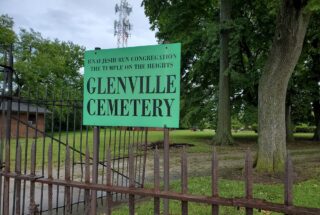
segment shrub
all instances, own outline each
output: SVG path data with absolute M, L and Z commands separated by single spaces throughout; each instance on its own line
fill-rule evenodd
M 251 127 L 251 129 L 257 133 L 258 133 L 258 125 L 256 124 L 252 124 Z
M 303 124 L 305 125 L 299 125 L 295 127 L 295 132 L 298 133 L 313 133 L 316 127 L 314 126 L 310 126 Z
M 234 119 L 233 117 L 232 121 L 232 125 L 230 126 L 232 126 L 232 130 L 236 131 L 240 130 L 243 126 L 238 119 Z

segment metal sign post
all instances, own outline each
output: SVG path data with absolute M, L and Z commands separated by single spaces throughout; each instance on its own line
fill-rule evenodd
M 165 125 L 164 127 L 164 158 L 163 156 L 164 162 L 163 160 L 164 166 L 164 191 L 169 191 L 169 185 L 170 187 L 169 180 L 169 167 L 170 169 L 169 162 L 169 130 Z M 163 200 L 164 206 L 164 214 L 167 215 L 169 214 L 169 199 L 165 199 Z

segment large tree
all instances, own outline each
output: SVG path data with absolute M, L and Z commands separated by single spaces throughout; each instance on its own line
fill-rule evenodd
M 312 15 L 307 32 L 301 56 L 299 61 L 291 78 L 288 86 L 286 104 L 286 119 L 292 118 L 292 123 L 298 126 L 302 125 L 306 125 L 310 126 L 315 125 L 315 128 L 313 140 L 318 141 L 320 132 L 319 124 L 320 106 L 319 100 L 320 98 L 320 89 L 319 85 L 320 79 L 320 31 L 319 27 L 320 23 L 320 13 L 318 11 Z M 288 140 L 288 133 L 292 133 L 293 130 L 287 129 L 287 138 Z M 289 128 L 290 122 L 287 122 L 287 128 Z M 290 128 L 294 129 L 293 124 Z M 290 107 L 291 111 L 287 111 Z
M 229 145 L 233 144 L 233 141 L 231 133 L 231 118 L 230 95 L 230 82 L 229 61 L 229 44 L 230 30 L 227 26 L 231 19 L 232 4 L 232 0 L 220 0 L 220 22 L 221 26 L 220 33 L 220 65 L 219 80 L 218 113 L 217 131 L 216 133 L 215 140 L 216 144 L 223 145 Z
M 53 40 L 44 39 L 41 34 L 32 30 L 28 30 L 22 29 L 18 36 L 18 41 L 15 45 L 15 60 L 16 76 L 15 81 L 20 89 L 30 90 L 32 92 L 36 92 L 38 87 L 41 93 L 45 92 L 44 88 L 48 87 L 52 89 L 54 88 L 58 91 L 69 89 L 77 89 L 79 92 L 82 84 L 82 76 L 79 72 L 79 70 L 83 65 L 84 48 L 71 42 L 62 42 L 58 40 Z
M 274 172 L 283 170 L 286 154 L 286 139 L 285 116 L 285 105 L 288 82 L 298 61 L 302 48 L 311 13 L 308 5 L 314 2 L 306 0 L 282 0 L 276 23 L 275 33 L 272 46 L 262 73 L 259 83 L 259 92 L 258 106 L 259 122 L 258 126 L 259 134 L 258 141 L 259 147 L 257 161 L 257 169 L 260 171 Z

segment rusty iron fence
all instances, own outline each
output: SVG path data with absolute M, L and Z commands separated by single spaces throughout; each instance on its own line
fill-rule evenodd
M 65 186 L 53 183 L 48 186 L 39 180 L 44 178 L 77 182 L 104 183 L 111 185 L 126 187 L 132 186 L 140 189 L 144 185 L 148 130 L 144 128 L 112 127 L 92 127 L 82 125 L 82 99 L 75 95 L 83 94 L 66 91 L 59 92 L 48 88 L 35 87 L 33 91 L 29 89 L 21 89 L 14 86 L 14 80 L 13 58 L 12 49 L 5 53 L 5 63 L 0 62 L 0 172 L 0 215 L 15 214 L 22 214 L 51 213 L 60 214 L 64 212 L 80 211 L 88 207 L 89 201 L 103 207 L 105 198 L 111 199 L 114 204 L 127 201 L 129 195 L 122 193 L 109 193 L 103 190 L 97 191 L 71 186 Z M 134 179 L 129 182 L 129 147 L 136 148 L 133 157 L 135 164 Z M 110 156 L 107 162 L 106 149 L 110 149 Z M 109 166 L 110 171 L 109 176 L 105 174 Z
M 137 149 L 134 145 L 129 146 L 129 160 L 128 164 L 129 178 L 129 186 L 117 185 L 112 184 L 112 157 L 110 148 L 106 148 L 105 152 L 106 161 L 105 182 L 94 182 L 95 178 L 90 178 L 90 169 L 94 168 L 90 164 L 90 153 L 88 149 L 86 150 L 85 169 L 85 181 L 79 181 L 73 180 L 70 176 L 71 172 L 71 154 L 70 146 L 67 145 L 65 153 L 64 178 L 55 178 L 52 173 L 52 143 L 48 148 L 48 173 L 46 177 L 36 174 L 35 169 L 35 143 L 33 143 L 31 149 L 31 163 L 30 174 L 25 174 L 21 173 L 21 145 L 18 145 L 17 156 L 17 166 L 16 171 L 12 172 L 5 170 L 1 175 L 6 179 L 13 179 L 16 186 L 16 193 L 19 194 L 20 190 L 20 185 L 22 181 L 27 181 L 31 183 L 30 191 L 34 190 L 35 184 L 39 184 L 47 187 L 49 198 L 47 199 L 49 207 L 49 211 L 52 211 L 52 202 L 55 200 L 52 198 L 53 186 L 58 186 L 63 187 L 64 207 L 62 213 L 67 214 L 71 214 L 77 209 L 73 209 L 72 200 L 72 189 L 84 190 L 85 195 L 84 202 L 84 208 L 81 214 L 97 214 L 97 201 L 96 197 L 98 192 L 105 192 L 106 194 L 102 200 L 105 204 L 99 214 L 112 214 L 112 208 L 114 205 L 114 199 L 111 193 L 116 193 L 125 195 L 129 195 L 128 202 L 130 215 L 135 215 L 135 205 L 137 197 L 150 197 L 154 198 L 154 214 L 170 214 L 169 205 L 169 200 L 176 200 L 181 201 L 181 214 L 188 214 L 188 204 L 191 202 L 211 205 L 212 209 L 211 214 L 218 215 L 220 206 L 227 206 L 241 208 L 245 208 L 245 214 L 253 214 L 254 209 L 283 213 L 285 214 L 314 215 L 320 214 L 320 208 L 312 208 L 293 206 L 293 169 L 290 157 L 288 156 L 286 163 L 284 186 L 284 204 L 274 203 L 259 199 L 253 197 L 253 173 L 251 152 L 248 150 L 245 156 L 244 176 L 245 180 L 245 197 L 239 197 L 227 198 L 219 196 L 218 183 L 218 156 L 214 149 L 212 156 L 212 196 L 207 196 L 188 194 L 188 167 L 187 154 L 184 149 L 181 155 L 181 192 L 177 192 L 171 191 L 164 186 L 161 190 L 160 181 L 160 154 L 158 149 L 155 149 L 154 156 L 154 188 L 135 187 L 136 171 L 135 153 Z M 37 214 L 34 192 L 30 192 L 30 199 L 29 214 Z M 14 203 L 16 210 L 20 210 L 21 198 L 16 198 Z M 162 202 L 164 203 L 163 211 L 160 211 L 160 199 L 167 200 Z M 164 159 L 170 151 L 164 150 Z M 166 138 L 170 131 L 166 128 L 165 133 Z M 168 139 L 165 139 L 164 144 L 169 145 Z M 165 179 L 167 173 L 164 168 Z M 5 204 L 9 203 L 4 198 Z M 169 181 L 165 182 L 169 184 Z

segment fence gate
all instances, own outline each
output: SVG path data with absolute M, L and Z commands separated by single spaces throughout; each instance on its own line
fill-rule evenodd
M 131 186 L 138 187 L 143 187 L 145 174 L 147 129 L 139 128 L 129 128 L 91 127 L 82 125 L 82 100 L 77 100 L 72 92 L 56 92 L 52 89 L 45 92 L 38 90 L 34 93 L 24 89 L 14 89 L 12 78 L 14 74 L 12 51 L 5 54 L 8 58 L 0 68 L 1 74 L 0 118 L 1 122 L 0 131 L 0 214 L 6 215 L 11 214 L 50 214 L 54 213 L 59 214 L 66 213 L 83 214 L 86 209 L 88 213 L 94 213 L 101 208 L 107 208 L 106 204 L 114 204 L 128 199 L 128 195 L 94 190 L 83 187 L 76 187 L 68 182 L 81 183 L 102 184 L 127 187 Z M 135 179 L 129 185 L 129 149 L 133 150 L 134 154 L 130 161 L 135 163 L 134 171 L 130 170 Z M 43 179 L 56 180 L 54 184 Z

